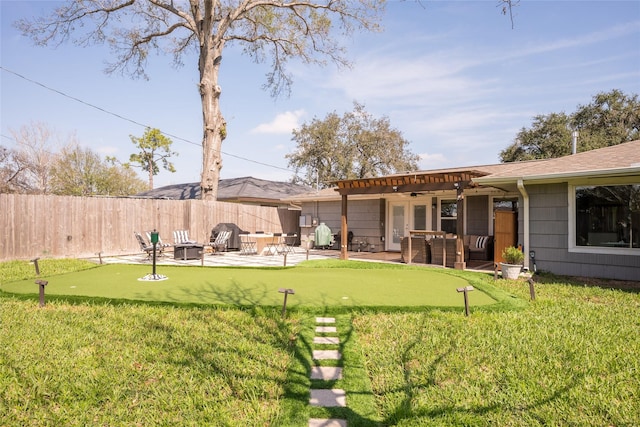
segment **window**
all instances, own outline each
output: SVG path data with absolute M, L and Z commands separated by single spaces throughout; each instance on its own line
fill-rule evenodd
M 632 185 L 590 186 L 579 186 L 575 188 L 575 247 L 640 248 L 640 184 L 630 184 Z
M 493 200 L 493 211 L 499 210 L 516 211 L 518 210 L 518 198 L 501 199 L 495 198 Z
M 457 234 L 456 230 L 457 228 L 457 204 L 456 200 L 441 200 L 440 204 L 440 208 L 441 230 L 452 234 Z
M 427 230 L 427 205 L 414 205 L 413 208 L 414 220 L 414 224 L 413 229 L 418 230 Z

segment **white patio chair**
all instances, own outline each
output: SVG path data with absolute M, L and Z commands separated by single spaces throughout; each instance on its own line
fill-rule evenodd
M 229 239 L 231 235 L 231 230 L 227 231 L 223 231 L 219 232 L 214 241 L 210 243 L 215 252 L 227 251 L 227 247 Z
M 188 230 L 176 230 L 173 232 L 174 238 L 174 243 L 175 245 L 184 244 L 193 244 L 198 243 L 194 240 L 190 240 L 189 238 L 189 234 Z

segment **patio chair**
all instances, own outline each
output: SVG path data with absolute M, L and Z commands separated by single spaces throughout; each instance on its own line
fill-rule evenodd
M 290 253 L 295 253 L 294 247 L 297 241 L 297 234 L 295 233 L 288 233 L 283 235 L 283 239 L 282 248 L 283 252 Z
M 282 233 L 273 233 L 273 240 L 266 245 L 268 255 L 274 255 L 282 252 L 282 243 L 283 245 Z
M 176 230 L 173 232 L 174 238 L 174 245 L 185 244 L 196 244 L 197 242 L 189 239 L 189 234 L 188 230 Z
M 159 234 L 158 235 L 158 239 L 157 248 L 160 255 L 160 256 L 164 255 L 164 251 L 174 246 L 170 243 L 167 243 L 163 242 Z M 149 242 L 151 242 L 151 231 L 146 231 L 145 233 Z M 153 246 L 152 243 L 151 246 Z
M 227 245 L 232 233 L 229 229 L 228 231 L 220 231 L 217 235 L 214 240 L 210 242 L 210 246 L 211 245 L 215 252 L 227 251 Z
M 247 232 L 239 233 L 241 245 L 240 252 L 242 254 L 253 254 L 257 253 L 257 241 L 251 239 Z
M 154 249 L 153 245 L 149 244 L 150 243 L 146 242 L 140 233 L 134 231 L 134 234 L 139 244 L 142 251 L 146 253 L 148 259 L 149 258 L 150 258 L 152 254 Z

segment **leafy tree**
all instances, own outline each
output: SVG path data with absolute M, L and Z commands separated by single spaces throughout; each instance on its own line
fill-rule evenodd
M 324 120 L 313 119 L 310 124 L 305 124 L 298 130 L 294 130 L 292 140 L 297 141 L 297 150 L 285 156 L 289 159 L 289 166 L 295 169 L 293 181 L 312 186 L 317 184 L 321 188 L 328 187 L 331 180 L 371 177 L 417 169 L 418 156 L 407 150 L 409 142 L 403 138 L 401 132 L 391 127 L 389 117 L 376 118 L 366 112 L 363 105 L 355 102 L 353 111 L 346 113 L 341 117 L 334 112 L 327 115 Z M 304 170 L 304 178 L 298 175 Z
M 157 129 L 153 129 L 147 128 L 142 137 L 138 138 L 130 135 L 131 140 L 141 152 L 130 155 L 130 162 L 136 163 L 144 170 L 148 173 L 148 185 L 149 189 L 153 189 L 153 176 L 159 174 L 159 163 L 166 171 L 175 172 L 175 166 L 167 160 L 172 156 L 177 156 L 179 153 L 170 151 L 172 140 L 164 135 Z
M 591 103 L 586 105 L 580 105 L 572 118 L 572 127 L 579 131 L 580 151 L 584 151 L 639 139 L 640 135 L 640 101 L 637 95 L 625 95 L 621 90 L 613 90 L 609 92 L 602 92 L 595 95 Z
M 59 195 L 89 196 L 98 195 L 124 196 L 138 193 L 145 190 L 146 184 L 137 177 L 134 171 L 127 167 L 118 165 L 108 159 L 103 161 L 99 156 L 89 148 L 83 148 L 74 143 L 64 147 L 54 160 L 51 170 L 51 184 L 53 193 Z
M 508 147 L 500 153 L 501 162 L 508 162 L 530 160 L 564 156 L 571 153 L 572 132 L 569 127 L 570 119 L 565 113 L 553 113 L 548 115 L 539 115 L 534 117 L 532 127 L 529 129 L 522 128 L 516 138 L 516 142 Z
M 579 135 L 578 140 L 577 151 L 581 152 L 634 140 L 640 138 L 640 103 L 637 95 L 629 96 L 618 90 L 596 94 L 589 105 L 580 105 L 575 113 L 567 116 L 564 112 L 535 116 L 531 129 L 522 128 L 516 137 L 516 142 L 501 151 L 500 156 L 502 162 L 506 162 L 559 157 L 571 154 L 572 148 L 572 130 L 578 130 Z
M 180 64 L 184 53 L 198 52 L 199 87 L 203 114 L 203 158 L 201 184 L 203 199 L 216 200 L 221 162 L 221 144 L 226 135 L 225 121 L 221 113 L 219 101 L 222 89 L 217 82 L 224 48 L 237 43 L 256 62 L 271 61 L 271 70 L 267 75 L 267 85 L 274 95 L 290 88 L 291 77 L 286 70 L 287 61 L 296 58 L 305 63 L 322 64 L 328 59 L 340 65 L 347 65 L 343 48 L 333 35 L 338 35 L 342 40 L 355 30 L 377 30 L 379 16 L 384 6 L 384 0 L 318 1 L 300 0 L 194 0 L 184 1 L 162 0 L 135 1 L 131 0 L 72 0 L 57 8 L 50 16 L 23 20 L 16 23 L 19 29 L 38 44 L 61 43 L 71 39 L 81 45 L 108 42 L 117 54 L 116 59 L 106 71 L 130 72 L 134 76 L 146 77 L 144 69 L 150 51 L 164 51 L 173 55 L 176 64 Z
M 107 158 L 105 161 L 105 166 L 103 184 L 102 190 L 104 194 L 115 196 L 127 196 L 136 194 L 144 191 L 147 189 L 147 185 L 143 180 L 139 179 L 134 170 L 125 165 L 121 165 Z

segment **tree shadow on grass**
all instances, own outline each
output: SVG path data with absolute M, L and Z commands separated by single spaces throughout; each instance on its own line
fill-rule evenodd
M 402 359 L 404 383 L 402 387 L 392 390 L 388 390 L 384 394 L 402 393 L 404 395 L 402 400 L 391 413 L 384 418 L 383 425 L 395 425 L 404 420 L 417 420 L 421 418 L 427 418 L 432 422 L 437 423 L 438 418 L 445 418 L 449 424 L 456 414 L 472 414 L 480 416 L 492 412 L 504 409 L 504 403 L 497 403 L 486 405 L 467 406 L 445 405 L 428 409 L 413 406 L 418 391 L 438 386 L 436 375 L 439 367 L 457 348 L 456 344 L 457 340 L 456 335 L 451 338 L 449 346 L 442 349 L 428 367 L 427 380 L 419 384 L 412 381 L 411 367 L 411 351 L 424 340 L 422 331 L 406 347 L 402 353 Z M 515 412 L 523 413 L 535 408 L 542 406 L 557 399 L 571 391 L 578 383 L 582 376 L 574 376 L 564 387 L 549 392 L 548 396 L 533 401 L 526 405 L 519 405 L 511 410 Z M 419 331 L 426 330 L 422 326 Z M 423 317 L 423 324 L 427 320 Z M 549 420 L 540 420 L 544 423 Z

